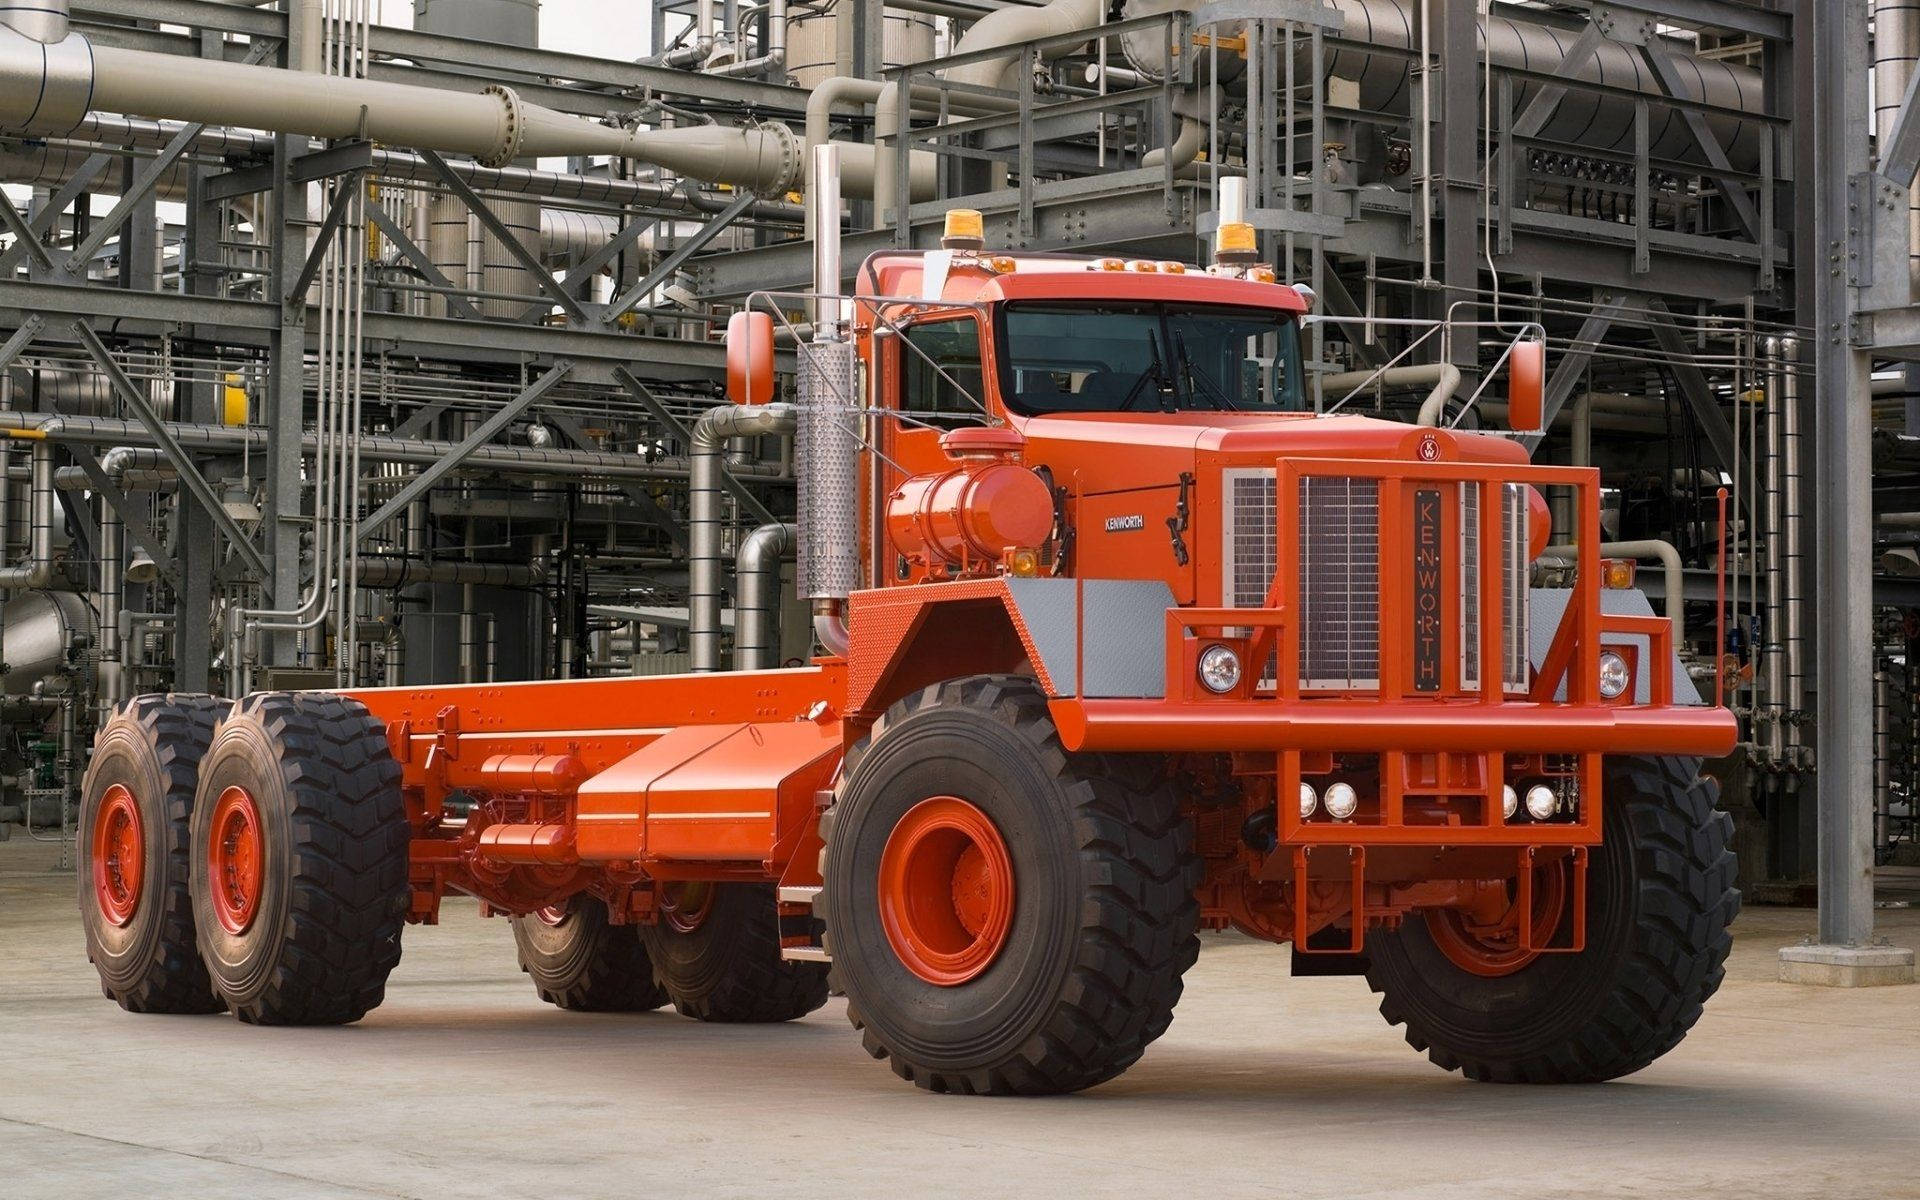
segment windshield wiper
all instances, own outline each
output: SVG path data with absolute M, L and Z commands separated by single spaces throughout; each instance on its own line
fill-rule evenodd
M 1161 356 L 1155 331 L 1149 330 L 1148 335 L 1150 358 L 1148 366 L 1125 395 L 1117 409 L 1121 411 L 1131 411 L 1141 395 L 1143 386 L 1153 382 L 1157 390 L 1171 390 L 1172 382 Z
M 1177 330 L 1171 332 L 1176 354 L 1189 394 L 1196 392 L 1195 379 L 1204 382 L 1207 391 L 1211 392 L 1219 405 L 1226 411 L 1243 411 L 1228 396 L 1224 390 L 1208 374 L 1197 369 L 1192 360 L 1182 333 Z

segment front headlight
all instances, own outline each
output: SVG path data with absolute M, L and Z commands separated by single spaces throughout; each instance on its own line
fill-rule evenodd
M 1614 700 L 1623 695 L 1632 684 L 1631 671 L 1624 656 L 1612 650 L 1604 650 L 1599 654 L 1598 667 L 1598 687 L 1603 699 Z
M 1352 817 L 1357 809 L 1357 793 L 1352 786 L 1344 782 L 1337 782 L 1328 786 L 1324 794 L 1324 803 L 1328 815 L 1338 821 L 1344 821 Z
M 1528 789 L 1525 798 L 1526 809 L 1531 817 L 1538 821 L 1545 821 L 1553 817 L 1559 808 L 1559 797 L 1552 788 L 1544 784 L 1535 784 Z
M 1203 651 L 1198 660 L 1198 677 L 1205 687 L 1217 694 L 1223 694 L 1233 691 L 1240 683 L 1242 672 L 1239 656 L 1231 647 L 1217 643 Z
M 1300 819 L 1304 821 L 1312 817 L 1318 806 L 1318 797 L 1312 785 L 1303 781 L 1299 788 L 1299 805 Z
M 1504 819 L 1511 820 L 1516 814 L 1519 807 L 1519 796 L 1515 788 L 1511 784 L 1507 784 L 1503 786 L 1502 799 L 1502 811 Z

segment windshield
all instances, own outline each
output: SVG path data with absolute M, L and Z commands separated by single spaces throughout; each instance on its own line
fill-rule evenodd
M 1023 414 L 1138 411 L 1299 411 L 1303 409 L 1297 326 L 1289 314 L 1266 309 L 1172 305 L 1163 302 L 1010 302 L 998 314 L 1002 393 L 1009 408 Z

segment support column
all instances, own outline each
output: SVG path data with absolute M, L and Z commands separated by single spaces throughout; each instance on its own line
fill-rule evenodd
M 212 517 L 201 504 L 182 502 L 178 506 L 179 535 L 175 550 L 181 578 L 176 593 L 174 688 L 188 692 L 211 691 L 212 645 L 210 623 L 214 607 L 214 576 L 220 540 Z M 196 165 L 189 168 L 181 269 L 184 292 L 210 296 L 218 294 L 224 281 L 209 268 L 222 259 L 220 202 L 206 197 L 207 169 Z M 221 388 L 210 382 L 181 383 L 169 379 L 180 418 L 190 422 L 216 424 L 220 421 Z M 204 57 L 217 57 L 225 53 L 221 36 L 201 32 L 200 51 Z M 220 476 L 210 462 L 201 464 L 211 483 Z
M 1914 982 L 1914 952 L 1874 941 L 1872 816 L 1873 786 L 1871 362 L 1859 343 L 1851 242 L 1850 181 L 1868 170 L 1868 0 L 1802 0 L 1796 27 L 1802 49 L 1812 55 L 1811 76 L 1822 83 L 1812 90 L 1814 235 L 1813 328 L 1819 603 L 1814 608 L 1817 669 L 1818 941 L 1780 951 L 1782 981 L 1847 986 Z

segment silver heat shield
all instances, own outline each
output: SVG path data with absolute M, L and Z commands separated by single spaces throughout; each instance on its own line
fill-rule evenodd
M 798 530 L 797 587 L 800 595 L 810 600 L 843 599 L 862 584 L 857 516 L 860 411 L 855 347 L 851 342 L 827 341 L 803 344 L 797 348 L 798 419 L 796 441 Z

